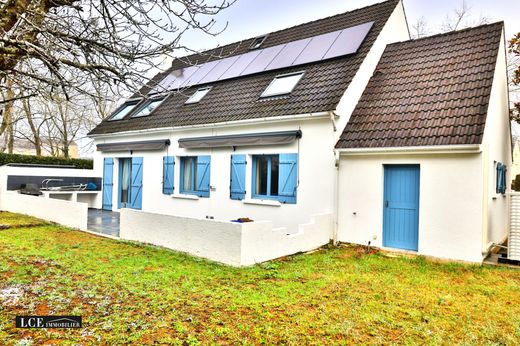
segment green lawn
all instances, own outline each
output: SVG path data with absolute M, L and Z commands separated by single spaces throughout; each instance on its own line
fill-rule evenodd
M 520 341 L 520 270 L 434 263 L 421 258 L 388 257 L 381 253 L 366 254 L 363 248 L 355 247 L 332 248 L 242 269 L 233 268 L 162 249 L 109 240 L 4 212 L 0 214 L 0 224 L 29 224 L 29 227 L 16 227 L 0 230 L 0 345 L 80 344 L 84 345 L 163 344 L 195 345 L 202 344 L 404 344 L 512 344 Z M 14 328 L 14 315 L 55 314 L 83 316 L 84 328 L 76 330 L 31 330 Z

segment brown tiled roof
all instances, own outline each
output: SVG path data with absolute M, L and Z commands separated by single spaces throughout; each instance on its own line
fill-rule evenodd
M 183 104 L 191 94 L 202 85 L 192 87 L 169 97 L 148 117 L 136 118 L 128 117 L 119 121 L 103 121 L 89 134 L 101 134 L 144 129 L 214 123 L 267 117 L 311 113 L 334 110 L 379 33 L 398 3 L 398 0 L 391 0 L 367 7 L 275 32 L 269 34 L 262 46 L 264 48 L 374 21 L 374 25 L 356 54 L 320 62 L 251 75 L 229 80 L 212 83 L 213 88 L 198 104 Z M 260 101 L 259 96 L 277 74 L 305 70 L 304 76 L 289 96 Z M 204 56 L 196 55 L 174 61 L 172 68 L 155 77 L 154 81 L 159 81 L 171 71 L 185 66 L 184 59 L 193 63 L 202 58 L 203 62 L 217 59 L 214 55 L 228 56 L 241 54 L 247 52 L 252 39 L 214 49 Z M 145 93 L 149 90 L 145 88 L 141 91 Z
M 504 23 L 500 22 L 454 32 L 388 45 L 378 65 L 336 146 L 338 148 L 364 148 L 421 146 L 467 144 L 481 144 L 495 68 Z

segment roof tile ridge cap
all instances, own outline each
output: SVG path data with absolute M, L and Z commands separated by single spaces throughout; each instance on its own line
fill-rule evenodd
M 427 40 L 445 36 L 449 36 L 467 32 L 488 27 L 496 26 L 502 29 L 504 28 L 504 20 L 493 22 L 494 23 L 483 24 L 478 26 L 465 28 L 463 29 L 440 33 L 429 36 L 413 39 L 402 41 L 394 42 L 387 45 L 387 47 L 392 47 L 407 43 L 413 43 Z

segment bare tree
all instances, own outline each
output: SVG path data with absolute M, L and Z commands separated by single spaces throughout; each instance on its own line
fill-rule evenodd
M 479 17 L 474 17 L 473 13 L 471 12 L 471 8 L 466 1 L 467 0 L 462 0 L 460 7 L 456 8 L 446 15 L 445 19 L 441 25 L 441 32 L 448 32 L 458 30 L 463 28 L 486 24 L 490 21 L 488 17 L 480 15 Z
M 32 140 L 27 137 L 29 141 L 33 143 L 37 157 L 42 155 L 42 143 L 40 133 L 40 127 L 36 126 L 31 108 L 31 106 L 28 98 L 24 98 L 21 102 L 22 102 L 22 107 L 30 129 L 32 134 Z
M 186 31 L 197 30 L 210 35 L 216 35 L 225 29 L 226 25 L 217 27 L 213 17 L 237 0 L 166 0 L 162 1 L 146 0 L 127 1 L 115 0 L 0 0 L 0 114 L 1 118 L 0 135 L 4 134 L 7 149 L 12 152 L 14 137 L 29 140 L 35 147 L 37 154 L 47 150 L 53 155 L 69 155 L 69 144 L 76 138 L 81 138 L 101 119 L 109 115 L 115 107 L 113 100 L 139 89 L 144 83 L 148 74 L 154 70 L 166 59 L 190 50 L 181 44 L 180 39 Z
M 431 34 L 426 18 L 422 15 L 417 21 L 416 23 L 412 25 L 411 32 L 411 37 L 415 39 L 425 37 Z
M 103 82 L 120 92 L 119 88 L 135 90 L 141 85 L 148 71 L 157 66 L 158 59 L 173 55 L 180 49 L 188 49 L 180 44 L 180 39 L 187 30 L 198 30 L 211 35 L 217 34 L 224 28 L 216 29 L 213 16 L 232 4 L 236 0 L 166 0 L 162 1 L 146 0 L 131 1 L 111 0 L 0 0 L 0 90 L 5 89 L 7 75 L 18 85 L 25 85 L 28 79 L 45 84 L 52 90 L 60 89 L 67 99 L 72 91 L 91 94 L 91 82 Z M 31 89 L 31 93 L 40 93 L 40 89 Z
M 446 14 L 444 20 L 436 30 L 431 30 L 429 24 L 424 16 L 420 17 L 411 27 L 411 36 L 415 39 L 431 35 L 431 34 L 442 33 L 458 30 L 469 27 L 487 24 L 490 22 L 490 18 L 483 15 L 475 16 L 471 8 L 465 0 L 462 0 L 459 7 L 455 8 Z

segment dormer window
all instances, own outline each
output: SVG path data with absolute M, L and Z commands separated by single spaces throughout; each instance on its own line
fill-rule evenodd
M 132 117 L 142 117 L 150 115 L 164 100 L 167 96 L 161 96 L 159 97 L 151 98 L 146 101 Z
M 211 87 L 203 87 L 205 88 L 200 88 L 197 90 L 195 92 L 185 103 L 186 104 L 191 104 L 200 102 L 203 97 L 211 90 Z
M 125 102 L 121 107 L 120 105 L 119 109 L 109 118 L 109 121 L 120 120 L 126 117 L 135 107 L 140 101 L 141 100 L 133 100 Z
M 298 72 L 294 73 L 276 76 L 275 78 L 264 91 L 260 97 L 267 97 L 284 95 L 289 94 L 293 91 L 297 84 L 303 76 L 304 72 Z
M 263 35 L 263 36 L 256 37 L 252 42 L 249 47 L 250 50 L 253 50 L 259 48 L 263 43 L 267 37 L 267 35 Z

